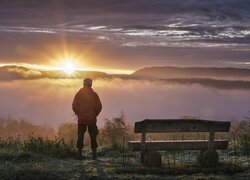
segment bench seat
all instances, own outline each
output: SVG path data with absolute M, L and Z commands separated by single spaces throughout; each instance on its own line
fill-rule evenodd
M 146 141 L 145 144 L 145 150 L 189 150 L 206 150 L 208 146 L 209 141 L 207 140 L 166 140 L 168 141 L 162 140 L 159 140 L 155 141 Z M 226 149 L 228 145 L 228 140 L 215 140 L 214 143 L 214 148 L 222 150 L 222 149 Z M 141 147 L 141 141 L 129 141 L 128 144 L 129 148 L 133 151 L 140 151 Z
M 222 150 L 227 148 L 228 144 L 228 140 L 215 139 L 215 133 L 220 132 L 229 132 L 230 128 L 230 121 L 199 120 L 193 119 L 146 119 L 139 122 L 135 122 L 134 131 L 136 133 L 141 133 L 141 141 L 129 141 L 128 144 L 129 148 L 133 151 L 140 151 L 141 158 L 141 162 L 144 163 L 147 158 L 147 163 L 152 160 L 151 156 L 160 157 L 160 153 L 156 156 L 157 151 L 166 150 L 172 151 L 179 150 L 201 150 L 198 157 L 200 164 L 209 167 L 215 167 L 218 162 L 218 154 L 216 149 Z M 187 133 L 189 132 L 193 133 L 198 132 L 209 133 L 208 139 L 186 140 L 169 140 L 147 141 L 146 133 L 183 133 L 183 132 Z M 154 152 L 153 155 L 150 153 L 145 154 L 147 151 Z M 159 158 L 157 162 L 160 162 L 160 158 Z M 196 138 L 195 136 L 192 138 Z M 205 164 L 202 162 L 206 162 Z

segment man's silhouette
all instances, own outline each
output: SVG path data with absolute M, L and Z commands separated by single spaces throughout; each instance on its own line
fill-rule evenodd
M 82 151 L 84 144 L 83 145 L 84 136 L 84 132 L 85 134 L 87 127 L 90 136 L 93 159 L 94 161 L 97 157 L 96 151 L 97 145 L 96 138 L 98 133 L 97 124 L 96 126 L 97 118 L 97 117 L 101 111 L 102 107 L 101 101 L 100 101 L 99 97 L 96 92 L 93 91 L 92 86 L 92 80 L 88 78 L 85 78 L 83 82 L 84 87 L 79 90 L 75 96 L 73 101 L 72 108 L 75 113 L 78 117 L 78 139 L 76 147 L 78 148 L 78 153 L 77 157 L 78 159 L 82 159 Z

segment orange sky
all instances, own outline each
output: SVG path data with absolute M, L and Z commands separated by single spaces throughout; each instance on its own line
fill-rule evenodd
M 249 68 L 250 63 L 249 38 L 250 33 L 249 22 L 249 6 L 237 6 L 239 1 L 222 1 L 218 0 L 201 2 L 197 0 L 185 2 L 180 0 L 176 1 L 146 1 L 142 0 L 132 1 L 117 0 L 113 1 L 98 1 L 78 0 L 73 3 L 65 0 L 57 1 L 44 0 L 37 2 L 30 0 L 13 0 L 2 2 L 0 8 L 0 38 L 0 64 L 27 64 L 49 66 L 60 66 L 61 57 L 70 56 L 77 60 L 76 67 L 109 70 L 123 70 L 131 72 L 144 67 L 155 66 L 183 66 L 238 67 Z

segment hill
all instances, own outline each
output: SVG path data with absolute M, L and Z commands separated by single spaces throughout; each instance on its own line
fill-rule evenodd
M 27 79 L 40 79 L 44 78 L 57 79 L 68 79 L 83 78 L 87 77 L 95 79 L 96 78 L 105 78 L 109 77 L 109 75 L 103 72 L 95 71 L 76 71 L 74 74 L 70 75 L 67 74 L 62 71 L 58 70 L 48 70 L 44 71 L 44 70 L 33 69 L 21 66 L 2 66 L 4 67 L 0 67 L 0 81 L 16 80 Z
M 227 80 L 246 80 L 250 78 L 250 69 L 230 68 L 225 68 L 205 67 L 147 67 L 149 68 L 145 68 L 135 71 L 132 75 L 131 73 L 131 77 L 135 78 L 144 79 L 161 79 L 180 78 L 210 78 Z

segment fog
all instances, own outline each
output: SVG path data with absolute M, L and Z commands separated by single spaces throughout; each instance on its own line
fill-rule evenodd
M 198 117 L 204 119 L 224 120 L 241 119 L 248 114 L 248 110 L 250 110 L 250 90 L 229 90 L 218 89 L 214 87 L 207 87 L 196 84 L 178 84 L 167 82 L 139 80 L 124 80 L 116 78 L 107 80 L 101 79 L 94 81 L 93 88 L 99 95 L 103 105 L 103 109 L 98 118 L 98 125 L 102 126 L 105 118 L 111 118 L 118 117 L 122 110 L 125 114 L 126 120 L 132 123 L 148 118 L 178 118 L 185 115 Z M 56 129 L 62 122 L 76 122 L 71 107 L 72 101 L 75 94 L 82 85 L 82 80 L 78 79 L 74 80 L 67 79 L 61 80 L 43 79 L 37 80 L 27 80 L 5 81 L 0 83 L 0 117 L 6 118 L 10 117 L 17 118 L 22 118 L 36 124 L 45 124 Z

